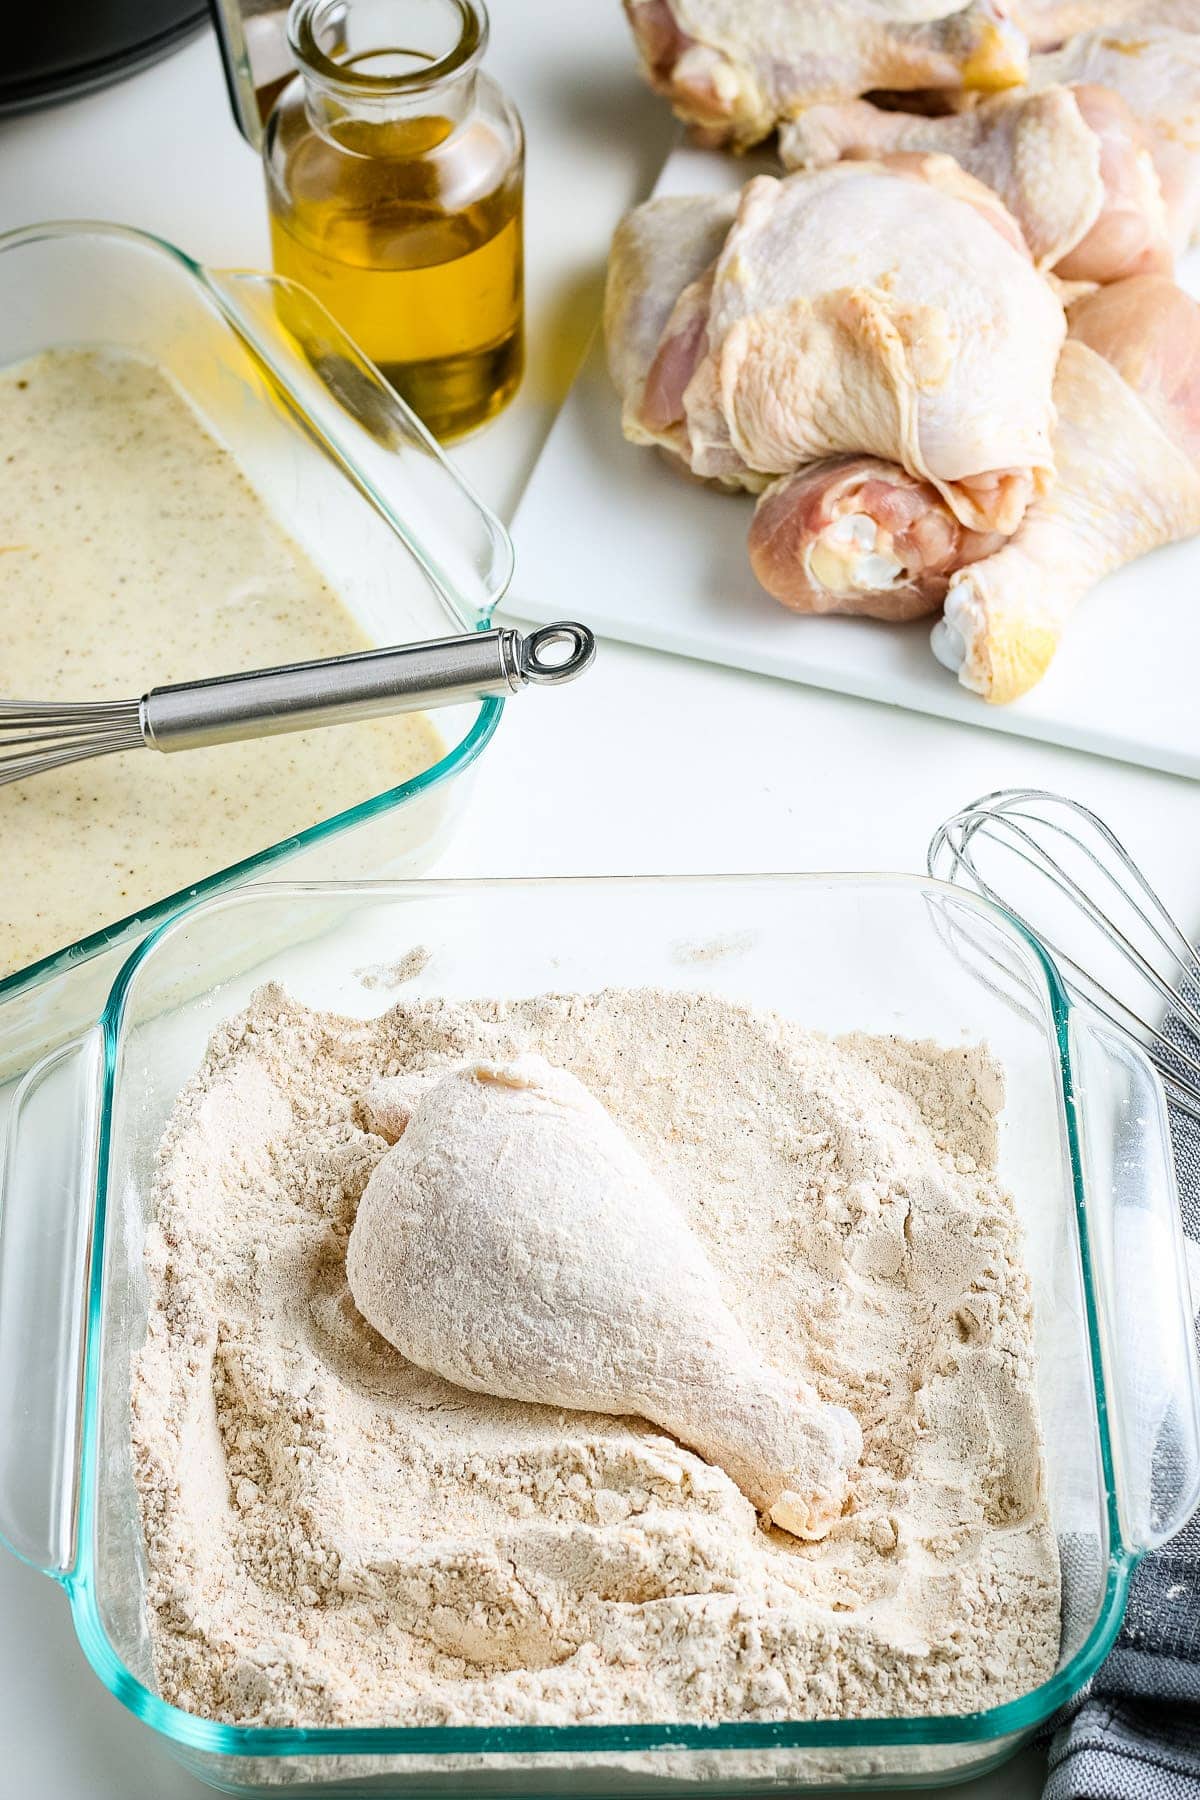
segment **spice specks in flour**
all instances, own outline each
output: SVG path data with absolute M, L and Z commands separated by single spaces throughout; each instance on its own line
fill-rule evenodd
M 316 1014 L 271 986 L 215 1034 L 202 1068 L 181 1094 L 161 1146 L 146 1252 L 150 1311 L 132 1388 L 132 1438 L 147 1557 L 151 1633 L 158 1681 L 168 1701 L 218 1720 L 279 1726 L 760 1719 L 967 1711 L 1016 1697 L 1053 1672 L 1059 1639 L 1058 1562 L 1043 1495 L 1029 1296 L 1013 1205 L 995 1175 L 1001 1075 L 985 1051 L 858 1036 L 831 1041 L 711 996 L 638 990 L 470 1003 L 404 1001 L 369 1023 Z M 728 1476 L 647 1423 L 469 1394 L 408 1364 L 359 1316 L 347 1288 L 344 1252 L 362 1192 L 399 1128 L 376 1104 L 392 1078 L 534 1051 L 573 1073 L 607 1109 L 681 1208 L 715 1268 L 723 1299 L 766 1360 L 855 1414 L 865 1442 L 847 1510 L 820 1544 L 766 1530 Z

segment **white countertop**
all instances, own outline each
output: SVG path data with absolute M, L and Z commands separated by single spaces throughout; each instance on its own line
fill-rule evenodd
M 576 687 L 513 705 L 476 781 L 473 811 L 442 867 L 449 874 L 921 868 L 930 830 L 957 805 L 999 786 L 1040 785 L 1070 792 L 1101 811 L 1144 859 L 1189 926 L 1200 926 L 1200 798 L 1193 784 L 987 732 L 686 661 L 605 644 L 595 670 Z M 492 0 L 494 70 L 519 104 L 529 133 L 528 218 L 529 374 L 509 414 L 457 452 L 459 464 L 502 516 L 509 517 L 597 316 L 608 235 L 620 212 L 650 187 L 673 131 L 668 115 L 638 81 L 617 0 L 567 8 L 533 0 Z M 103 218 L 153 229 L 205 262 L 266 266 L 267 239 L 261 175 L 228 114 L 216 46 L 207 34 L 158 66 L 95 97 L 0 125 L 0 230 L 52 217 Z M 50 1581 L 0 1555 L 0 1800 L 181 1800 L 204 1792 L 99 1685 L 75 1642 L 66 1602 Z M 965 1800 L 1032 1800 L 1040 1791 L 1041 1758 L 1030 1752 L 989 1779 L 960 1788 Z

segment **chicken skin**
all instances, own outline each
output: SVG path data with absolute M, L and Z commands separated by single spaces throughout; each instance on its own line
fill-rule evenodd
M 823 168 L 846 156 L 878 157 L 899 151 L 940 152 L 951 156 L 966 170 L 997 193 L 1019 225 L 1037 266 L 1073 281 L 1105 282 L 1140 273 L 1169 272 L 1173 262 L 1166 207 L 1148 135 L 1120 94 L 1111 88 L 1084 81 L 1071 87 L 1060 83 L 998 95 L 961 114 L 938 117 L 884 110 L 862 100 L 811 108 L 780 133 L 780 154 L 786 168 Z
M 1099 31 L 1110 32 L 1133 22 L 1142 27 L 1164 24 L 1183 31 L 1200 31 L 1200 0 L 1006 0 L 1006 10 L 1014 25 L 1021 30 L 1033 51 L 1053 50 L 1077 35 Z
M 1028 63 L 1026 42 L 996 0 L 782 0 L 624 0 L 648 81 L 708 141 L 743 148 L 765 139 L 776 126 L 815 102 L 853 97 L 874 89 L 995 91 L 1026 79 Z
M 1061 83 L 1105 89 L 1119 96 L 1139 123 L 1160 183 L 1167 241 L 1176 256 L 1196 240 L 1200 222 L 1200 0 L 1188 0 L 1194 19 L 1190 31 L 1162 21 L 1187 17 L 1182 9 L 1140 15 L 1137 22 L 1075 36 L 1056 52 L 1034 58 L 1029 81 L 1038 89 Z
M 618 232 L 610 265 L 607 311 L 609 362 L 623 397 L 623 429 L 632 442 L 662 445 L 695 475 L 756 491 L 830 456 L 867 455 L 895 464 L 939 492 L 954 519 L 971 532 L 1012 532 L 1030 501 L 1052 480 L 1053 374 L 1066 326 L 1061 304 L 1035 269 L 1019 232 L 1000 202 L 948 158 L 909 156 L 891 165 L 849 161 L 810 175 L 754 178 L 742 191 L 715 257 L 699 275 L 687 279 L 724 220 L 725 201 L 657 200 L 634 213 Z M 645 353 L 671 287 L 677 294 L 648 365 Z

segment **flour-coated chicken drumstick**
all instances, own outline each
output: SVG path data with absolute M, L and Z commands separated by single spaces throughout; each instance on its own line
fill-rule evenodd
M 504 1064 L 472 1063 L 416 1086 L 409 1103 L 393 1104 L 388 1118 L 403 1135 L 377 1166 L 362 1197 L 348 1246 L 347 1271 L 352 1297 L 369 1322 L 410 1361 L 466 1389 L 531 1403 L 647 1419 L 726 1472 L 769 1522 L 801 1538 L 823 1537 L 846 1504 L 849 1472 L 862 1450 L 854 1418 L 764 1362 L 722 1299 L 714 1269 L 678 1208 L 604 1109 L 575 1077 L 531 1053 Z

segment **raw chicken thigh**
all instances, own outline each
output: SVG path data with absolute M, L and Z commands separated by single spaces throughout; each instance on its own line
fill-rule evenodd
M 684 1218 L 612 1119 L 576 1078 L 533 1054 L 505 1064 L 467 1064 L 415 1087 L 409 1105 L 397 1096 L 383 1109 L 403 1135 L 378 1165 L 362 1197 L 348 1246 L 347 1272 L 353 1299 L 370 1323 L 411 1362 L 469 1390 L 537 1404 L 646 1418 L 727 1472 L 768 1521 L 801 1538 L 821 1538 L 845 1506 L 849 1472 L 862 1450 L 855 1420 L 763 1362 L 722 1300 L 714 1270 Z
M 1055 385 L 1057 485 L 1031 507 L 1015 537 L 995 554 L 954 575 L 933 640 L 935 653 L 966 686 L 993 702 L 1008 702 L 1033 686 L 1046 671 L 1074 606 L 1100 578 L 1148 550 L 1200 530 L 1200 306 L 1164 277 L 1144 276 L 1103 288 L 1070 309 L 1070 337 L 1064 346 Z
M 899 151 L 943 152 L 997 193 L 1018 223 L 1037 266 L 1073 280 L 1106 282 L 1132 274 L 1171 270 L 1172 258 L 1163 196 L 1147 136 L 1124 100 L 1110 88 L 1084 83 L 1074 87 L 1057 84 L 996 95 L 964 114 L 936 117 L 882 110 L 863 100 L 813 107 L 780 133 L 780 153 L 786 168 L 812 169 L 828 166 L 844 156 L 880 156 Z
M 1200 30 L 1200 0 L 1005 0 L 1005 9 L 1013 24 L 1020 29 L 1034 50 L 1055 48 L 1076 35 L 1136 22 L 1140 24 L 1167 24 L 1182 30 Z
M 1036 88 L 1062 83 L 1099 85 L 1119 95 L 1140 123 L 1159 178 L 1165 211 L 1168 242 L 1177 255 L 1195 240 L 1200 222 L 1200 0 L 1189 0 L 1195 21 L 1190 32 L 1140 17 L 1137 23 L 1092 32 L 1072 39 L 1057 52 L 1035 58 L 1030 80 Z
M 1200 0 L 1182 0 L 1175 6 L 1141 7 L 1136 21 L 1074 36 L 1057 51 L 1033 57 L 1028 85 L 942 117 L 882 109 L 860 99 L 809 108 L 780 132 L 780 153 L 786 168 L 821 168 L 847 155 L 880 157 L 896 151 L 944 152 L 997 192 L 1018 222 L 1037 264 L 1071 280 L 1104 282 L 1139 273 L 1164 272 L 1196 236 L 1200 214 Z M 1184 19 L 1190 7 L 1194 30 L 1177 29 L 1160 17 Z
M 939 491 L 953 517 L 971 532 L 1014 531 L 1029 501 L 1052 479 L 1052 375 L 1066 327 L 1061 305 L 1034 268 L 1017 229 L 997 198 L 944 157 L 905 157 L 895 167 L 852 161 L 812 174 L 749 181 L 716 259 L 697 279 L 687 281 L 701 253 L 700 233 L 720 228 L 716 201 L 659 200 L 633 214 L 617 234 L 610 266 L 607 313 L 610 363 L 623 392 L 625 436 L 670 449 L 696 475 L 756 490 L 825 457 L 866 453 L 893 463 Z M 660 317 L 670 288 L 678 295 L 643 379 L 649 331 L 639 329 L 635 351 L 629 322 Z M 678 241 L 690 230 L 694 256 L 653 253 L 656 238 Z M 643 298 L 661 282 L 664 298 Z
M 707 140 L 745 146 L 763 140 L 777 125 L 814 102 L 855 96 L 874 89 L 973 89 L 991 92 L 1023 80 L 1028 69 L 1025 41 L 994 0 L 822 0 L 624 0 L 650 84 L 669 99 L 679 116 L 700 127 Z
M 737 213 L 738 194 L 722 196 L 673 197 L 649 200 L 626 216 L 617 227 L 610 256 L 605 301 L 604 328 L 610 374 L 622 400 L 622 430 L 632 442 L 657 444 L 687 465 L 687 441 L 682 419 L 649 433 L 641 421 L 644 410 L 657 417 L 662 405 L 646 396 L 646 381 L 680 293 L 703 275 L 715 261 Z M 746 471 L 733 480 L 735 486 L 761 487 L 765 480 Z

